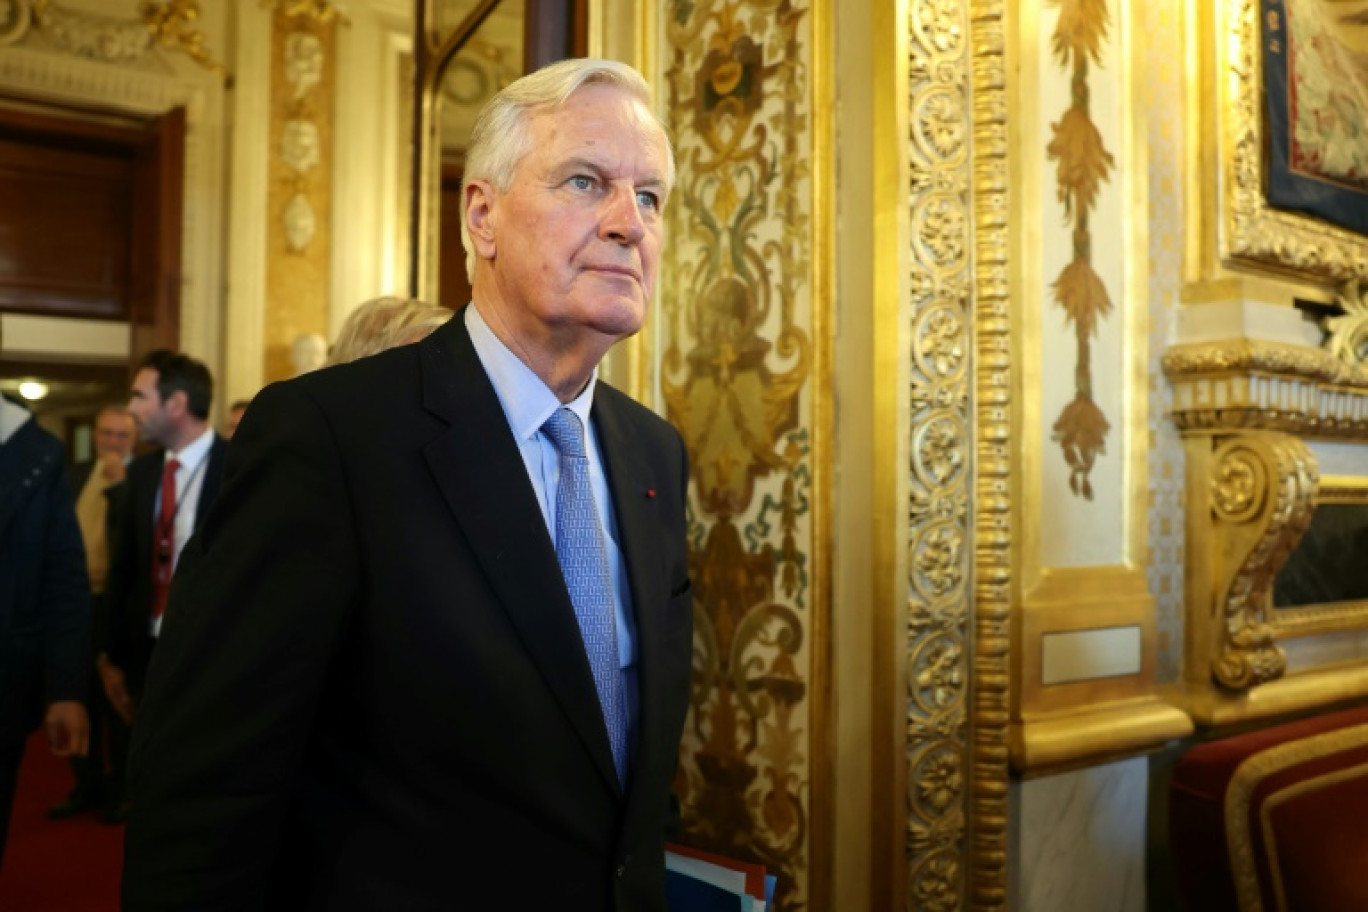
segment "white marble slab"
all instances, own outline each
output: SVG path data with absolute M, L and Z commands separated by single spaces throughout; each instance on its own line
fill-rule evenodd
M 1147 764 L 1142 758 L 1012 784 L 1012 856 L 1015 860 L 1009 907 L 1018 912 L 1145 912 L 1145 851 Z

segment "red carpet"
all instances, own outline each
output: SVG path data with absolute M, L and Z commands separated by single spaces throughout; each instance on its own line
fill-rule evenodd
M 53 757 L 41 732 L 30 738 L 21 769 L 15 798 L 8 845 L 0 875 L 0 910 L 7 912 L 115 912 L 118 908 L 118 889 L 122 859 L 123 827 L 105 825 L 92 813 L 60 821 L 49 821 L 44 810 L 67 795 L 73 784 L 68 762 Z

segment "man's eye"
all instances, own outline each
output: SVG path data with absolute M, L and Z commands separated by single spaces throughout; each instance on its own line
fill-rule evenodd
M 637 199 L 640 206 L 646 209 L 655 210 L 659 209 L 659 198 L 656 193 L 649 191 L 637 191 Z
M 570 178 L 569 182 L 575 189 L 582 190 L 588 190 L 592 188 L 593 184 L 592 178 L 584 175 L 577 175 Z

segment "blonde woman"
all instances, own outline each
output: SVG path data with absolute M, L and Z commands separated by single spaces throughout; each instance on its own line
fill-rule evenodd
M 361 304 L 348 316 L 328 354 L 327 364 L 331 365 L 349 362 L 397 346 L 419 341 L 452 317 L 452 310 L 420 300 L 386 296 L 373 299 Z

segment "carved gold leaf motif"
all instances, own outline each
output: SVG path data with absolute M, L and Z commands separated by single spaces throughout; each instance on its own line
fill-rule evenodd
M 181 52 L 208 69 L 220 71 L 223 65 L 213 60 L 204 36 L 195 25 L 200 15 L 200 4 L 195 0 L 148 0 L 140 5 L 140 13 L 144 23 L 154 39 L 163 47 Z
M 1326 318 L 1326 325 L 1329 335 L 1326 341 L 1326 348 L 1341 361 L 1362 368 L 1368 368 L 1368 287 L 1362 287 L 1356 278 L 1344 284 L 1339 291 L 1338 302 L 1343 311 L 1342 315 Z
M 1054 440 L 1060 444 L 1070 472 L 1070 491 L 1089 500 L 1093 497 L 1090 475 L 1097 457 L 1104 452 L 1110 424 L 1092 396 L 1091 343 L 1099 321 L 1113 310 L 1110 296 L 1091 264 L 1092 233 L 1088 222 L 1100 191 L 1114 165 L 1114 157 L 1105 149 L 1102 135 L 1090 117 L 1089 61 L 1100 63 L 1101 46 L 1109 24 L 1106 0 L 1059 0 L 1060 13 L 1052 40 L 1059 66 L 1071 70 L 1071 104 L 1058 122 L 1052 125 L 1052 139 L 1046 148 L 1048 158 L 1056 162 L 1057 198 L 1073 228 L 1073 257 L 1052 285 L 1053 297 L 1074 327 L 1077 346 L 1074 399 L 1066 405 L 1053 426 Z

